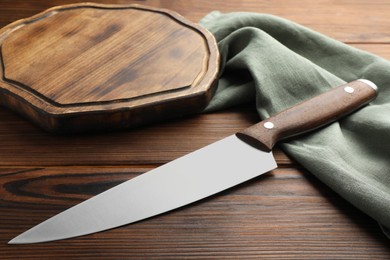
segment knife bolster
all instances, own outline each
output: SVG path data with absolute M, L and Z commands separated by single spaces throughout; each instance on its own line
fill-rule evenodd
M 269 152 L 273 149 L 272 148 L 276 142 L 275 135 L 272 131 L 264 130 L 266 131 L 261 131 L 261 130 L 256 133 L 253 132 L 254 129 L 253 129 L 248 128 L 244 130 L 236 133 L 236 135 L 239 139 L 248 144 L 254 147 L 263 151 Z

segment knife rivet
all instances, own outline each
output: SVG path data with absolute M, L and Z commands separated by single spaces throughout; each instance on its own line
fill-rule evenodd
M 349 86 L 347 86 L 344 88 L 345 92 L 346 92 L 350 94 L 352 94 L 354 92 L 354 88 Z
M 265 128 L 270 129 L 274 128 L 274 124 L 271 122 L 265 122 L 264 125 Z

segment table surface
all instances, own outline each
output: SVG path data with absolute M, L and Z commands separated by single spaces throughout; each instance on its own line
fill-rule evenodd
M 375 221 L 351 205 L 278 149 L 275 153 L 279 168 L 263 176 L 191 205 L 138 223 L 91 235 L 67 240 L 35 245 L 8 245 L 7 241 L 41 221 L 115 185 L 255 123 L 258 119 L 252 106 L 244 106 L 210 114 L 193 116 L 137 129 L 107 133 L 59 136 L 46 133 L 12 112 L 0 106 L 0 259 L 24 258 L 29 259 L 94 258 L 117 259 L 251 259 L 390 259 L 390 245 Z M 95 2 L 121 4 L 137 3 L 174 10 L 194 22 L 213 10 L 229 11 L 248 11 L 274 14 L 294 21 L 353 46 L 390 59 L 390 5 L 384 0 L 359 0 L 285 1 L 281 0 L 261 1 L 252 0 L 232 1 L 163 1 L 102 1 Z M 31 16 L 52 6 L 77 2 L 69 0 L 1 0 L 0 5 L 0 27 L 19 19 Z

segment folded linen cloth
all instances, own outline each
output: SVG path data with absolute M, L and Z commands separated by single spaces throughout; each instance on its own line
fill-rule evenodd
M 209 112 L 248 102 L 255 102 L 259 116 L 263 119 L 306 99 L 323 92 L 330 88 L 361 78 L 373 81 L 379 88 L 378 97 L 367 106 L 337 122 L 304 136 L 280 144 L 281 148 L 313 174 L 352 204 L 379 222 L 387 236 L 390 225 L 390 62 L 382 58 L 349 46 L 295 23 L 272 15 L 241 12 L 224 14 L 215 11 L 203 18 L 199 23 L 215 35 L 221 55 L 221 72 L 216 93 L 204 112 Z

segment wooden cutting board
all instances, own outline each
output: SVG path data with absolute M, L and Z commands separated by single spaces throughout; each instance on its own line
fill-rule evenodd
M 17 21 L 1 29 L 0 34 L 1 57 L 0 104 L 16 111 L 48 131 L 63 133 L 133 127 L 201 111 L 212 96 L 219 68 L 219 56 L 216 43 L 212 35 L 206 30 L 171 11 L 136 5 L 106 5 L 87 3 L 54 7 L 30 18 Z

